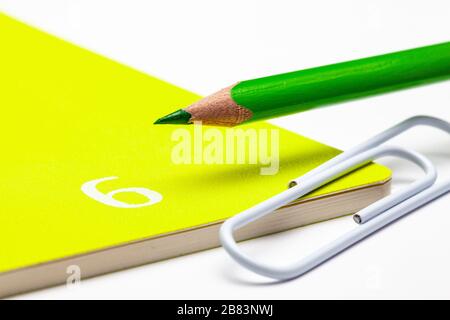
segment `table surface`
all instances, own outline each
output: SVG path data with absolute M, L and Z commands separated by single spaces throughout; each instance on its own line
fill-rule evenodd
M 235 81 L 332 63 L 450 40 L 450 2 L 446 0 L 350 1 L 275 1 L 257 0 L 247 1 L 167 0 L 163 1 L 87 0 L 0 0 L 0 10 L 63 38 L 197 93 L 206 95 Z M 184 299 L 191 298 L 225 299 L 408 298 L 450 298 L 450 251 L 446 245 L 450 240 L 447 230 L 450 226 L 450 195 L 444 197 L 398 221 L 299 279 L 283 283 L 276 283 L 244 270 L 233 262 L 220 248 L 152 264 L 83 281 L 79 287 L 57 287 L 20 296 L 16 298 L 39 299 L 119 298 L 126 299 Z M 342 149 L 346 149 L 391 125 L 414 115 L 426 114 L 450 120 L 450 81 L 442 83 L 351 102 L 309 112 L 276 119 L 272 123 Z M 351 216 L 242 243 L 246 251 L 267 261 L 295 261 L 354 226 Z M 410 147 L 423 153 L 436 163 L 442 176 L 450 175 L 450 138 L 444 134 L 428 128 L 418 128 L 394 140 L 394 144 Z M 381 162 L 394 170 L 394 191 L 407 185 L 421 174 L 418 170 L 402 161 L 387 158 Z

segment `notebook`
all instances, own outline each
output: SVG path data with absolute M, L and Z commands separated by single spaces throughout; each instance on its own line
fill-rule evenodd
M 0 164 L 0 296 L 6 296 L 67 282 L 74 266 L 79 268 L 81 279 L 218 246 L 218 229 L 224 220 L 286 189 L 288 182 L 338 154 L 339 150 L 264 122 L 243 126 L 242 130 L 271 133 L 277 132 L 279 143 L 279 161 L 277 174 L 262 174 L 263 163 L 207 163 L 174 159 L 174 151 L 182 135 L 195 135 L 196 126 L 153 126 L 153 120 L 179 106 L 187 105 L 198 99 L 197 95 L 45 33 L 0 13 L 0 88 L 2 154 Z M 240 230 L 236 237 L 242 240 L 352 213 L 389 193 L 390 170 L 378 164 L 370 164 L 280 209 L 273 214 Z M 220 128 L 211 135 L 225 135 L 227 128 Z

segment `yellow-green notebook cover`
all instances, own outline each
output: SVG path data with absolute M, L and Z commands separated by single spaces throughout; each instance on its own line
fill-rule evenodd
M 187 105 L 198 99 L 197 95 L 61 40 L 0 14 L 0 90 L 2 153 L 0 160 L 0 274 L 13 270 L 198 226 L 225 219 L 284 190 L 290 179 L 297 177 L 337 154 L 338 150 L 280 128 L 280 169 L 277 175 L 260 175 L 260 165 L 182 165 L 171 162 L 173 126 L 153 126 L 152 121 L 179 106 Z M 111 178 L 95 185 L 99 193 L 104 194 L 125 188 L 141 188 L 154 191 L 162 196 L 162 200 L 151 205 L 122 207 L 111 206 L 88 196 L 81 188 L 88 182 L 103 178 Z M 374 163 L 320 189 L 310 196 L 332 193 L 389 179 L 390 170 Z M 136 204 L 147 202 L 147 198 L 131 190 L 109 196 L 121 203 Z M 243 128 L 268 129 L 277 128 L 262 121 Z

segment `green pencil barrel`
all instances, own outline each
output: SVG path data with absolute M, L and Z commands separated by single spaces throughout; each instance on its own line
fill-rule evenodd
M 346 62 L 293 72 L 240 82 L 231 89 L 231 96 L 236 103 L 249 109 L 254 113 L 251 121 L 281 116 L 347 100 L 400 89 L 450 78 L 450 42 L 440 44 L 393 53 Z

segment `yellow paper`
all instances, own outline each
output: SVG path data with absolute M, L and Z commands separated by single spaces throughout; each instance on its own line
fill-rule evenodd
M 270 176 L 259 175 L 260 165 L 176 165 L 171 160 L 173 126 L 155 126 L 151 123 L 158 117 L 198 99 L 197 95 L 73 45 L 0 14 L 0 92 L 1 120 L 0 131 L 2 139 L 0 168 L 0 272 L 31 265 L 209 223 L 227 218 L 285 189 L 289 180 L 298 176 L 337 154 L 338 150 L 280 129 L 280 173 Z M 147 206 L 132 208 L 120 208 L 104 204 L 86 195 L 81 189 L 86 182 L 109 177 L 118 177 L 97 184 L 98 192 L 105 193 L 124 188 L 142 188 L 158 192 L 163 198 L 160 202 Z M 388 179 L 390 174 L 387 168 L 377 165 L 370 165 L 321 189 L 313 194 L 324 194 Z M 138 204 L 147 201 L 146 197 L 133 192 L 117 193 L 113 198 L 124 203 Z M 259 123 L 247 127 L 272 129 L 277 128 L 266 123 Z

